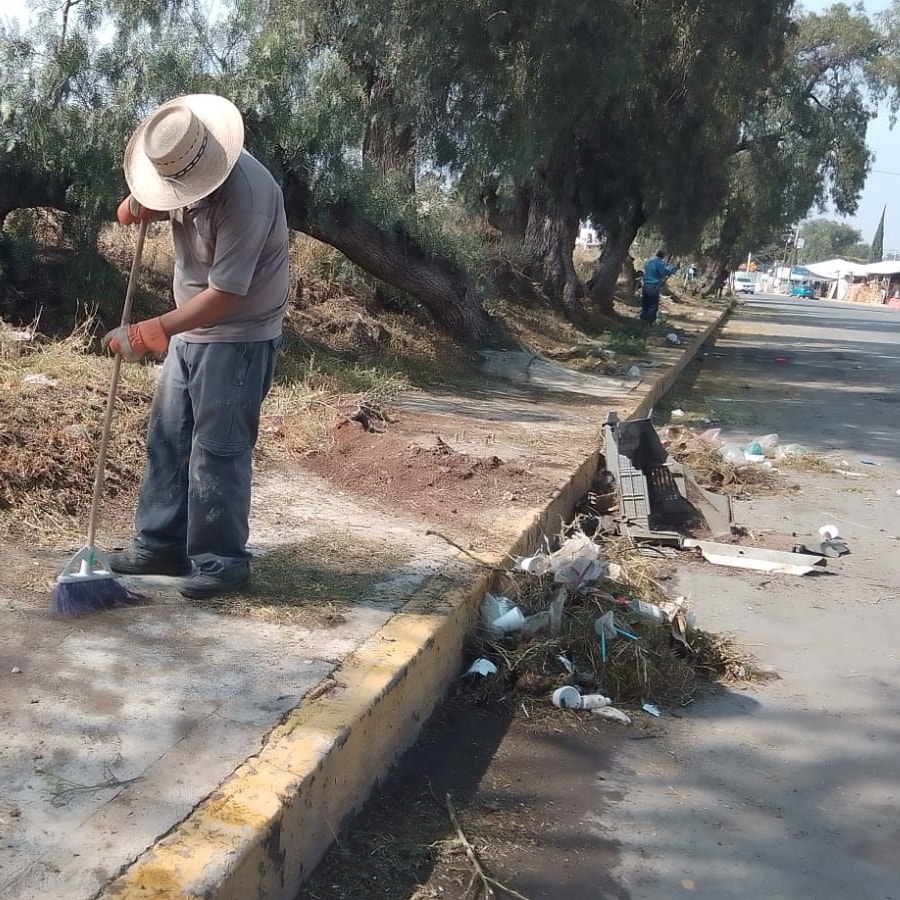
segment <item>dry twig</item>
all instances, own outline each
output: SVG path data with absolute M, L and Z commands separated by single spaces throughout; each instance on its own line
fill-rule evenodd
M 504 885 L 486 873 L 478 857 L 474 847 L 466 836 L 459 822 L 449 793 L 444 796 L 450 820 L 456 830 L 458 839 L 474 869 L 474 873 L 463 896 L 465 900 L 469 900 L 470 896 L 475 900 L 483 888 L 484 894 L 487 898 L 496 897 L 498 891 L 511 897 L 515 900 L 529 900 L 525 896 Z M 474 887 L 475 893 L 471 894 Z

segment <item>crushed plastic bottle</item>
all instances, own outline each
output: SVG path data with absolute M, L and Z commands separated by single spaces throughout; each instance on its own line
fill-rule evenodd
M 632 598 L 627 605 L 629 609 L 637 615 L 644 619 L 661 625 L 665 620 L 665 616 L 663 610 L 657 605 L 638 598 Z
M 745 453 L 743 448 L 736 444 L 732 443 L 726 443 L 718 448 L 718 453 L 728 462 L 736 464 L 745 462 Z
M 776 451 L 776 458 L 782 458 L 786 456 L 793 456 L 803 454 L 807 452 L 806 448 L 799 444 L 795 443 L 792 443 L 778 447 Z

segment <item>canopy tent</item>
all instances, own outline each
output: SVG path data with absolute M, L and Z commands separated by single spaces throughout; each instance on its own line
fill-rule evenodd
M 815 263 L 806 264 L 806 268 L 813 278 L 832 281 L 843 278 L 864 277 L 870 273 L 867 266 L 838 258 Z
M 900 274 L 900 261 L 896 260 L 889 260 L 870 264 L 865 267 L 867 274 L 872 275 L 887 275 Z

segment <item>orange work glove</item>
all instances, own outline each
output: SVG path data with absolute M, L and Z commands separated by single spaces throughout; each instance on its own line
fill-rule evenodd
M 116 215 L 119 223 L 123 225 L 131 225 L 136 224 L 143 219 L 152 220 L 159 216 L 159 213 L 142 206 L 130 193 L 118 206 Z
M 167 352 L 169 338 L 162 324 L 160 316 L 131 325 L 121 326 L 110 331 L 101 339 L 102 348 L 118 354 L 127 361 L 135 363 L 150 351 L 158 356 Z

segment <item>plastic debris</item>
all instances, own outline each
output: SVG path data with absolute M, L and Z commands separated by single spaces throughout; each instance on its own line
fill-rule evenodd
M 464 677 L 470 675 L 475 674 L 483 676 L 487 676 L 497 674 L 499 670 L 496 664 L 485 658 L 477 658 L 471 665 L 468 670 L 464 673 Z
M 746 461 L 744 449 L 738 445 L 733 443 L 726 443 L 718 447 L 718 453 L 728 462 L 735 464 L 742 463 Z
M 776 433 L 765 434 L 754 439 L 751 443 L 756 444 L 761 448 L 760 452 L 763 452 L 773 450 L 779 445 L 779 435 Z
M 881 464 L 873 460 L 865 459 L 861 459 L 860 462 L 861 464 L 871 466 L 880 466 Z
M 664 623 L 665 615 L 660 607 L 654 604 L 638 598 L 633 598 L 627 602 L 628 608 L 637 615 L 643 619 L 658 624 Z
M 59 384 L 58 380 L 41 373 L 31 373 L 23 376 L 22 383 L 29 384 L 47 386 L 56 386 Z
M 684 417 L 684 409 L 673 409 L 671 414 L 673 419 L 680 419 Z
M 482 622 L 489 628 L 496 620 L 509 611 L 515 606 L 514 602 L 507 597 L 486 593 L 481 605 L 481 614 Z
M 552 697 L 552 702 L 556 707 L 564 709 L 576 709 L 580 708 L 581 700 L 581 695 L 577 688 L 573 686 L 564 686 L 554 690 Z
M 498 634 L 503 635 L 522 630 L 525 623 L 526 619 L 521 609 L 517 605 L 492 622 L 490 627 L 493 632 Z
M 791 443 L 775 448 L 775 458 L 783 458 L 789 456 L 801 455 L 808 452 L 804 446 L 796 443 Z
M 642 370 L 637 366 L 631 366 L 627 371 L 628 377 L 635 378 L 642 378 Z
M 827 524 L 822 526 L 818 529 L 818 533 L 823 540 L 832 540 L 839 537 L 840 535 L 838 526 L 831 524 Z
M 780 574 L 803 575 L 820 572 L 825 563 L 824 557 L 820 556 L 810 557 L 808 561 L 798 562 L 797 554 L 759 548 L 717 543 L 687 538 L 682 541 L 682 547 L 686 549 L 699 548 L 705 560 L 713 564 Z
M 515 569 L 519 571 L 534 575 L 542 575 L 550 571 L 551 565 L 551 561 L 549 557 L 544 555 L 539 555 L 517 558 L 515 565 Z
M 565 587 L 559 587 L 555 591 L 551 596 L 549 607 L 549 631 L 552 636 L 557 636 L 562 632 L 563 614 L 568 595 Z
M 576 588 L 593 581 L 604 575 L 607 570 L 607 563 L 599 559 L 600 547 L 581 531 L 565 540 L 558 550 L 550 554 L 551 565 L 550 569 L 554 574 L 554 582 Z
M 661 713 L 660 709 L 655 705 L 650 703 L 646 703 L 642 705 L 642 709 L 650 715 L 656 717 L 660 717 Z
M 616 722 L 620 724 L 628 726 L 632 724 L 631 718 L 625 712 L 611 706 L 592 709 L 593 714 L 604 719 Z
M 675 345 L 681 344 L 681 341 L 677 333 L 671 332 L 666 335 L 666 339 L 667 343 Z
M 569 674 L 573 674 L 575 670 L 574 665 L 565 655 L 559 654 L 556 658 L 567 672 Z
M 600 694 L 587 694 L 581 696 L 580 705 L 580 709 L 591 710 L 612 706 L 612 702 L 610 698 Z

